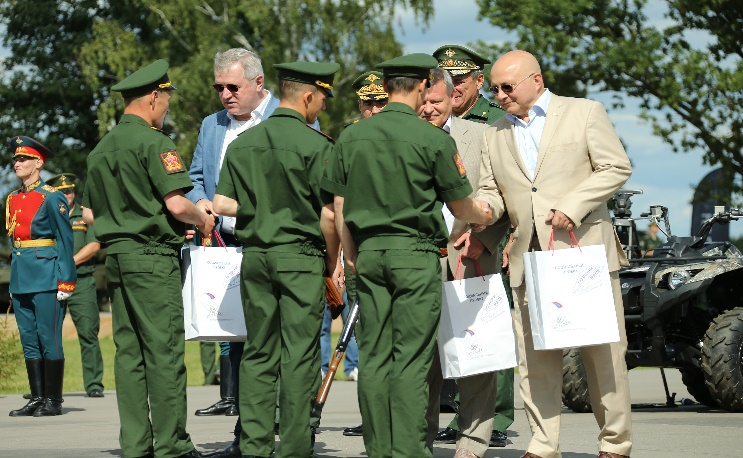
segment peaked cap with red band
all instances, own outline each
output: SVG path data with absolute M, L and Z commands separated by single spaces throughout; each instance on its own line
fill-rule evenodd
M 42 144 L 31 137 L 23 136 L 15 136 L 11 138 L 10 143 L 11 150 L 14 151 L 13 156 L 23 156 L 41 159 L 45 161 L 49 158 L 53 157 L 54 155 L 49 149 Z

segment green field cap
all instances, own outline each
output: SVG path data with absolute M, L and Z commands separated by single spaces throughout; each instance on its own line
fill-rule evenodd
M 273 67 L 279 71 L 278 76 L 279 80 L 293 81 L 317 86 L 325 91 L 329 97 L 334 97 L 333 91 L 333 82 L 335 73 L 340 69 L 340 65 L 333 62 L 292 62 L 288 63 L 274 64 Z
M 432 56 L 422 53 L 415 53 L 402 56 L 377 64 L 375 67 L 383 72 L 385 78 L 398 77 L 404 77 L 430 79 L 430 70 L 437 66 L 437 61 Z
M 112 91 L 121 92 L 123 97 L 126 99 L 143 95 L 156 90 L 176 90 L 176 87 L 172 85 L 168 77 L 167 73 L 169 66 L 167 61 L 160 59 L 136 71 L 111 88 Z
M 77 178 L 75 174 L 69 173 L 63 173 L 61 174 L 54 175 L 45 180 L 48 185 L 60 190 L 72 188 L 75 188 L 75 182 Z

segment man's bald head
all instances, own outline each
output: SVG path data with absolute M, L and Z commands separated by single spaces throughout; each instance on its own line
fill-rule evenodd
M 504 110 L 513 115 L 523 118 L 545 90 L 540 66 L 537 60 L 531 53 L 521 50 L 513 50 L 500 57 L 494 64 L 491 71 L 491 87 L 498 87 L 498 92 L 494 94 L 496 100 Z

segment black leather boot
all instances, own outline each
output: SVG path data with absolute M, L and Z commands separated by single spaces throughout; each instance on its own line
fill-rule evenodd
M 238 415 L 235 406 L 235 388 L 232 375 L 232 371 L 229 356 L 220 356 L 220 401 L 207 408 L 196 410 L 195 415 L 200 416 L 222 415 L 226 414 L 233 415 Z
M 43 404 L 43 360 L 39 358 L 37 359 L 25 359 L 31 393 L 30 400 L 24 407 L 10 412 L 9 416 L 13 417 L 24 416 L 32 416 L 37 409 Z
M 64 359 L 54 360 L 44 359 L 44 404 L 33 413 L 33 417 L 50 416 L 56 416 L 62 413 L 61 405 L 63 401 L 62 395 L 63 391 L 64 367 Z

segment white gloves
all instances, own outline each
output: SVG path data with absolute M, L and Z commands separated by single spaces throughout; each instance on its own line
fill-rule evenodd
M 72 294 L 71 292 L 58 291 L 57 294 L 57 299 L 60 303 L 61 302 L 68 299 Z

